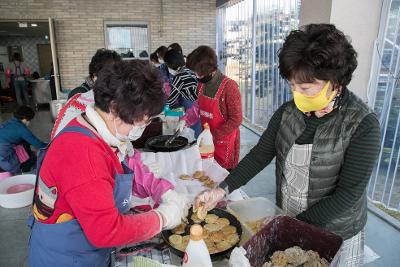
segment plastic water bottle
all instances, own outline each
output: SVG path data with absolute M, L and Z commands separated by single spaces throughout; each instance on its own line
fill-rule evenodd
M 203 239 L 203 228 L 197 224 L 193 224 L 190 229 L 190 239 L 187 247 L 184 254 L 182 267 L 212 267 L 212 264 L 209 252 L 205 243 Z

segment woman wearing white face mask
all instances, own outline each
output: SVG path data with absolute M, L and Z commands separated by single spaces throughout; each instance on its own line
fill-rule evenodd
M 171 189 L 162 194 L 159 208 L 137 215 L 125 214 L 129 210 L 133 184 L 133 171 L 128 168 L 125 159 L 134 153 L 130 141 L 138 138 L 151 117 L 161 112 L 164 98 L 161 78 L 158 71 L 147 62 L 138 60 L 130 60 L 116 63 L 106 67 L 99 73 L 94 90 L 95 102 L 94 106 L 88 106 L 85 113 L 70 122 L 39 157 L 43 159 L 38 174 L 33 206 L 33 214 L 29 224 L 32 230 L 29 247 L 29 266 L 71 266 L 109 266 L 112 247 L 130 244 L 150 239 L 163 229 L 172 228 L 181 223 L 181 217 L 186 216 L 186 204 L 184 199 Z
M 25 172 L 30 171 L 36 162 L 36 157 L 30 148 L 31 144 L 35 148 L 39 149 L 46 146 L 46 144 L 38 139 L 27 127 L 29 123 L 33 118 L 35 114 L 31 108 L 27 106 L 20 106 L 12 118 L 0 125 L 0 173 L 8 172 L 12 174 L 16 174 L 22 171 Z
M 196 139 L 201 132 L 200 117 L 198 112 L 189 117 L 189 114 L 194 113 L 193 111 L 197 109 L 197 102 L 198 97 L 197 90 L 198 82 L 194 73 L 186 67 L 184 58 L 181 52 L 171 49 L 165 54 L 164 58 L 170 74 L 172 76 L 171 91 L 168 97 L 166 104 L 172 107 L 177 106 L 184 106 L 186 114 L 183 118 L 182 116 L 180 125 L 186 125 L 194 130 Z

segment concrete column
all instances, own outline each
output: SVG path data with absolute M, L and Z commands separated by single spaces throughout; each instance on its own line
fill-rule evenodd
M 332 23 L 346 35 L 351 39 L 351 42 L 358 54 L 358 66 L 353 75 L 353 78 L 348 87 L 361 98 L 366 101 L 373 53 L 375 40 L 377 39 L 382 5 L 383 0 L 350 0 L 303 0 L 301 3 L 300 21 L 300 25 L 312 23 Z

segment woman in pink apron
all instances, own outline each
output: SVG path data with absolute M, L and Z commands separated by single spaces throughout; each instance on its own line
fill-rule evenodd
M 215 160 L 223 167 L 229 170 L 235 168 L 239 160 L 240 144 L 240 134 L 239 127 L 242 121 L 242 107 L 241 98 L 238 86 L 236 82 L 221 73 L 217 68 L 217 57 L 214 50 L 210 47 L 206 46 L 200 46 L 187 56 L 187 65 L 196 75 L 199 81 L 198 92 L 198 102 L 200 113 L 201 124 L 208 123 L 213 136 L 215 149 L 214 156 Z

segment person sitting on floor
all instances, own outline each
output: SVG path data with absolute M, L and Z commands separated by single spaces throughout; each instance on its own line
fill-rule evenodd
M 0 125 L 0 172 L 9 172 L 12 174 L 16 174 L 21 172 L 29 172 L 36 163 L 36 157 L 29 146 L 32 146 L 38 149 L 46 147 L 47 144 L 38 139 L 28 128 L 29 123 L 33 118 L 35 114 L 31 108 L 27 106 L 20 106 L 13 117 Z

